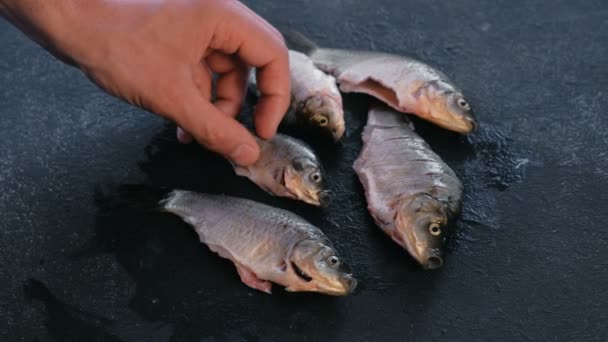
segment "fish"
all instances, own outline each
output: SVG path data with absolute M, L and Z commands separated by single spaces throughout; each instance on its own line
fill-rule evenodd
M 331 134 L 335 141 L 339 141 L 342 137 L 345 131 L 345 124 L 342 98 L 337 86 L 335 78 L 324 73 L 315 67 L 311 59 L 306 55 L 290 49 L 289 54 L 291 83 L 292 107 L 292 114 L 287 116 L 288 120 L 294 120 L 297 124 Z
M 232 164 L 236 174 L 248 178 L 265 191 L 275 196 L 291 198 L 316 206 L 327 207 L 331 203 L 332 195 L 331 191 L 325 189 L 325 172 L 319 160 L 311 148 L 300 140 L 279 133 L 269 140 L 256 138 L 260 147 L 260 157 L 254 164 L 247 166 L 240 166 L 236 164 Z
M 307 55 L 293 50 L 289 50 L 290 75 L 291 83 L 291 100 L 289 109 L 284 118 L 283 123 L 293 127 L 299 127 L 331 136 L 335 141 L 339 141 L 345 133 L 345 124 L 342 97 L 339 91 L 334 77 L 324 73 L 318 69 Z M 249 89 L 257 93 L 255 73 L 253 69 L 249 76 Z
M 348 265 L 344 262 L 327 237 L 321 230 L 295 214 L 288 211 L 246 199 L 222 195 L 214 195 L 182 190 L 173 190 L 160 203 L 160 210 L 176 215 L 194 228 L 201 242 L 207 245 L 211 251 L 233 262 L 242 282 L 249 287 L 270 294 L 273 283 L 283 286 L 290 292 L 316 292 L 329 295 L 344 296 L 353 292 L 358 284 Z
M 347 93 L 351 92 L 368 94 L 382 101 L 397 111 L 412 114 L 446 129 L 463 134 L 468 134 L 474 131 L 477 125 L 471 106 L 461 91 L 445 74 L 433 67 L 421 61 L 408 57 L 394 54 L 379 52 L 322 48 L 298 32 L 294 31 L 289 31 L 284 33 L 289 47 L 304 53 L 310 57 L 317 68 L 335 77 L 342 92 Z
M 407 116 L 385 107 L 374 107 L 369 111 L 367 123 L 362 134 L 363 147 L 353 166 L 364 189 L 369 211 L 376 224 L 399 245 L 408 251 L 413 258 L 426 269 L 436 269 L 442 266 L 444 257 L 443 242 L 448 234 L 451 221 L 459 215 L 461 208 L 463 185 L 454 172 L 430 147 L 415 131 Z

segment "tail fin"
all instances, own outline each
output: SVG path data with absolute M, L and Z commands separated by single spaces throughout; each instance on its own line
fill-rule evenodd
M 303 53 L 310 56 L 318 47 L 314 42 L 299 32 L 291 29 L 287 29 L 282 31 L 284 37 L 287 45 L 289 49 Z

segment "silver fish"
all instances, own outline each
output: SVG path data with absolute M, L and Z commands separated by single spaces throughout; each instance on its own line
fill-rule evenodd
M 248 178 L 267 192 L 274 195 L 303 201 L 316 206 L 328 206 L 331 200 L 331 192 L 324 189 L 325 173 L 316 155 L 304 142 L 282 134 L 277 134 L 270 140 L 257 139 L 261 150 L 260 157 L 257 162 L 252 165 L 244 167 L 233 164 L 236 174 Z
M 381 100 L 396 110 L 401 112 L 413 114 L 447 129 L 464 134 L 471 133 L 475 129 L 476 124 L 471 107 L 464 97 L 463 93 L 441 72 L 434 67 L 412 58 L 387 53 L 319 48 L 312 42 L 297 32 L 288 32 L 286 36 L 292 47 L 296 47 L 308 54 L 318 68 L 334 76 L 340 85 L 340 91 L 345 92 L 355 92 L 368 94 Z
M 345 132 L 345 124 L 342 97 L 338 89 L 335 78 L 322 72 L 314 65 L 312 60 L 306 55 L 293 50 L 289 50 L 290 73 L 291 83 L 291 101 L 290 108 L 284 119 L 285 124 L 303 127 L 330 134 L 336 142 L 340 140 Z M 249 86 L 251 90 L 257 93 L 255 73 L 253 69 L 249 76 Z
M 344 114 L 341 94 L 338 89 L 335 78 L 324 73 L 314 66 L 313 61 L 307 56 L 297 51 L 289 50 L 291 83 L 292 105 L 292 114 L 287 116 L 287 119 L 292 119 L 298 124 L 330 133 L 337 142 L 343 135 L 345 130 Z
M 363 135 L 364 146 L 353 166 L 364 188 L 369 210 L 377 225 L 398 244 L 404 248 L 426 269 L 439 268 L 443 262 L 443 241 L 449 221 L 459 214 L 461 206 L 462 184 L 455 174 L 414 130 L 407 117 L 391 109 L 371 109 Z
M 175 214 L 194 227 L 202 243 L 206 244 L 212 251 L 233 262 L 243 283 L 250 287 L 271 294 L 272 282 L 284 286 L 287 291 L 294 292 L 298 291 L 317 292 L 336 296 L 348 295 L 355 289 L 357 282 L 328 239 L 321 230 L 293 213 L 249 200 L 221 195 L 211 195 L 179 190 L 174 190 L 160 203 L 163 210 Z

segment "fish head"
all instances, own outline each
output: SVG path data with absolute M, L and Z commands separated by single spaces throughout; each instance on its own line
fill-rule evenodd
M 285 167 L 283 178 L 283 184 L 288 191 L 297 199 L 313 205 L 326 207 L 330 204 L 332 196 L 330 191 L 324 189 L 325 175 L 320 163 L 313 159 L 306 157 L 300 157 L 292 160 L 290 164 Z
M 331 94 L 319 93 L 309 97 L 301 105 L 297 113 L 299 121 L 313 130 L 330 134 L 336 142 L 341 139 L 345 131 L 344 112 L 340 95 L 336 90 L 336 94 Z
M 331 295 L 342 296 L 347 295 L 353 292 L 357 285 L 357 281 L 352 275 L 350 268 L 345 264 L 336 252 L 327 241 L 307 239 L 299 242 L 293 247 L 287 261 L 288 283 L 286 290 L 294 292 L 299 291 L 319 292 Z
M 424 84 L 420 90 L 419 103 L 426 108 L 420 110 L 426 112 L 431 121 L 447 129 L 464 134 L 468 134 L 475 130 L 477 123 L 470 105 L 462 93 L 448 83 L 441 81 L 431 81 Z
M 447 232 L 446 230 L 448 223 L 448 208 L 447 204 L 425 193 L 411 196 L 406 198 L 401 201 L 396 215 L 395 224 L 395 228 L 391 233 L 392 239 L 403 247 L 426 269 L 436 269 L 442 266 L 443 260 L 443 241 Z

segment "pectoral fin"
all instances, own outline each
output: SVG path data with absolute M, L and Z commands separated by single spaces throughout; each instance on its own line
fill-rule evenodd
M 238 273 L 243 283 L 250 287 L 261 291 L 266 293 L 271 294 L 272 283 L 268 281 L 260 279 L 256 276 L 257 275 L 245 267 L 239 264 L 235 264 Z

